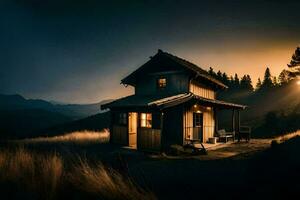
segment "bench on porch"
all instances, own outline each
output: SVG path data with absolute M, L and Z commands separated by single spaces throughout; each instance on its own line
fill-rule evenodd
M 189 149 L 191 149 L 193 154 L 207 154 L 207 151 L 202 143 L 198 139 L 194 140 L 188 139 L 190 140 L 186 140 L 188 143 L 183 146 L 184 150 Z M 200 144 L 201 146 L 202 147 L 198 147 L 194 144 Z
M 224 141 L 226 144 L 228 140 L 231 139 L 234 141 L 235 136 L 235 132 L 234 131 L 232 132 L 226 132 L 225 129 L 222 129 L 217 131 L 217 136 L 219 139 L 219 141 Z

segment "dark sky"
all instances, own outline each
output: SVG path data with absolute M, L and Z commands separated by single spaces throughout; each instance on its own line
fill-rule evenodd
M 72 0 L 0 0 L 0 93 L 10 94 L 19 93 L 28 98 L 40 98 L 65 102 L 80 103 L 96 102 L 103 99 L 120 97 L 132 92 L 130 88 L 126 89 L 119 84 L 121 79 L 149 59 L 159 48 L 189 60 L 206 69 L 211 66 L 231 74 L 236 72 L 240 75 L 246 73 L 250 74 L 255 82 L 258 77 L 262 77 L 265 67 L 269 66 L 275 76 L 286 66 L 294 49 L 300 44 L 300 3 L 289 1 L 186 1 L 108 1 L 84 0 L 80 1 Z

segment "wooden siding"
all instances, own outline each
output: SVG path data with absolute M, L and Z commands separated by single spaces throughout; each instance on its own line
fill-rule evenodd
M 145 151 L 156 152 L 161 150 L 161 130 L 159 129 L 141 128 L 139 128 L 138 131 L 138 149 L 141 150 Z
M 181 145 L 183 144 L 182 133 L 183 128 L 182 124 L 183 116 L 183 106 L 174 106 L 176 107 L 169 108 L 165 110 L 164 109 L 163 120 L 163 133 L 162 137 L 163 143 L 163 148 L 167 148 L 171 145 L 176 144 Z
M 194 93 L 194 94 L 202 97 L 211 99 L 215 99 L 216 97 L 215 91 L 209 88 L 202 85 L 195 81 L 191 81 L 189 89 L 190 87 L 190 92 Z
M 177 72 L 171 72 L 173 73 L 150 74 L 143 76 L 143 79 L 138 80 L 137 84 L 135 87 L 135 94 L 138 95 L 164 95 L 173 94 L 184 93 L 188 91 L 188 77 L 186 74 Z M 161 89 L 160 90 L 157 86 L 157 80 L 160 78 L 166 78 L 166 87 Z
M 123 126 L 113 125 L 113 131 L 111 135 L 112 137 L 111 139 L 113 143 L 117 144 L 128 145 L 128 128 L 127 126 Z
M 209 138 L 214 136 L 215 124 L 215 122 L 213 108 L 209 107 L 204 107 L 198 104 L 196 108 L 192 106 L 187 107 L 184 109 L 183 124 L 183 136 L 184 140 L 188 139 L 189 135 L 189 139 L 194 139 L 195 135 L 193 127 L 193 113 L 195 112 L 199 112 L 203 113 L 203 134 L 202 139 L 203 137 L 203 142 L 207 142 Z

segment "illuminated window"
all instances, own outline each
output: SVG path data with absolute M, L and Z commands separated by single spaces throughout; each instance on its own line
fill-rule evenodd
M 119 113 L 118 118 L 118 124 L 121 125 L 126 125 L 127 123 L 127 114 L 125 113 Z
M 158 88 L 160 88 L 161 89 L 166 87 L 167 82 L 166 78 L 160 78 L 157 80 L 157 84 Z
M 140 118 L 141 127 L 145 127 L 150 128 L 152 127 L 152 114 L 150 113 L 141 113 Z

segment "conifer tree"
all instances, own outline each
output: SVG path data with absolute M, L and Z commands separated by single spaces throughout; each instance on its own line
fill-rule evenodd
M 290 73 L 290 77 L 295 77 L 300 75 L 300 47 L 297 47 L 293 55 L 292 56 L 290 63 L 289 65 L 288 63 L 288 67 L 291 69 Z
M 285 70 L 281 70 L 283 71 L 279 74 L 278 80 L 280 85 L 283 85 L 289 82 L 290 81 L 290 77 L 289 73 L 290 75 L 289 71 L 284 69 Z
M 235 73 L 233 85 L 235 88 L 239 88 L 240 85 L 240 81 L 238 75 Z
M 272 87 L 273 87 L 273 85 L 271 73 L 269 68 L 267 67 L 265 71 L 264 78 L 264 80 L 263 80 L 261 88 L 268 89 Z
M 214 71 L 212 67 L 210 67 L 208 71 L 208 72 L 211 76 L 216 77 L 216 73 Z
M 259 77 L 258 80 L 256 84 L 256 90 L 259 90 L 261 88 L 262 84 L 261 79 Z
M 279 85 L 277 79 L 277 78 L 278 77 L 274 76 L 272 81 L 274 86 L 275 86 L 275 87 Z
M 219 70 L 217 73 L 217 78 L 222 81 L 222 72 Z

